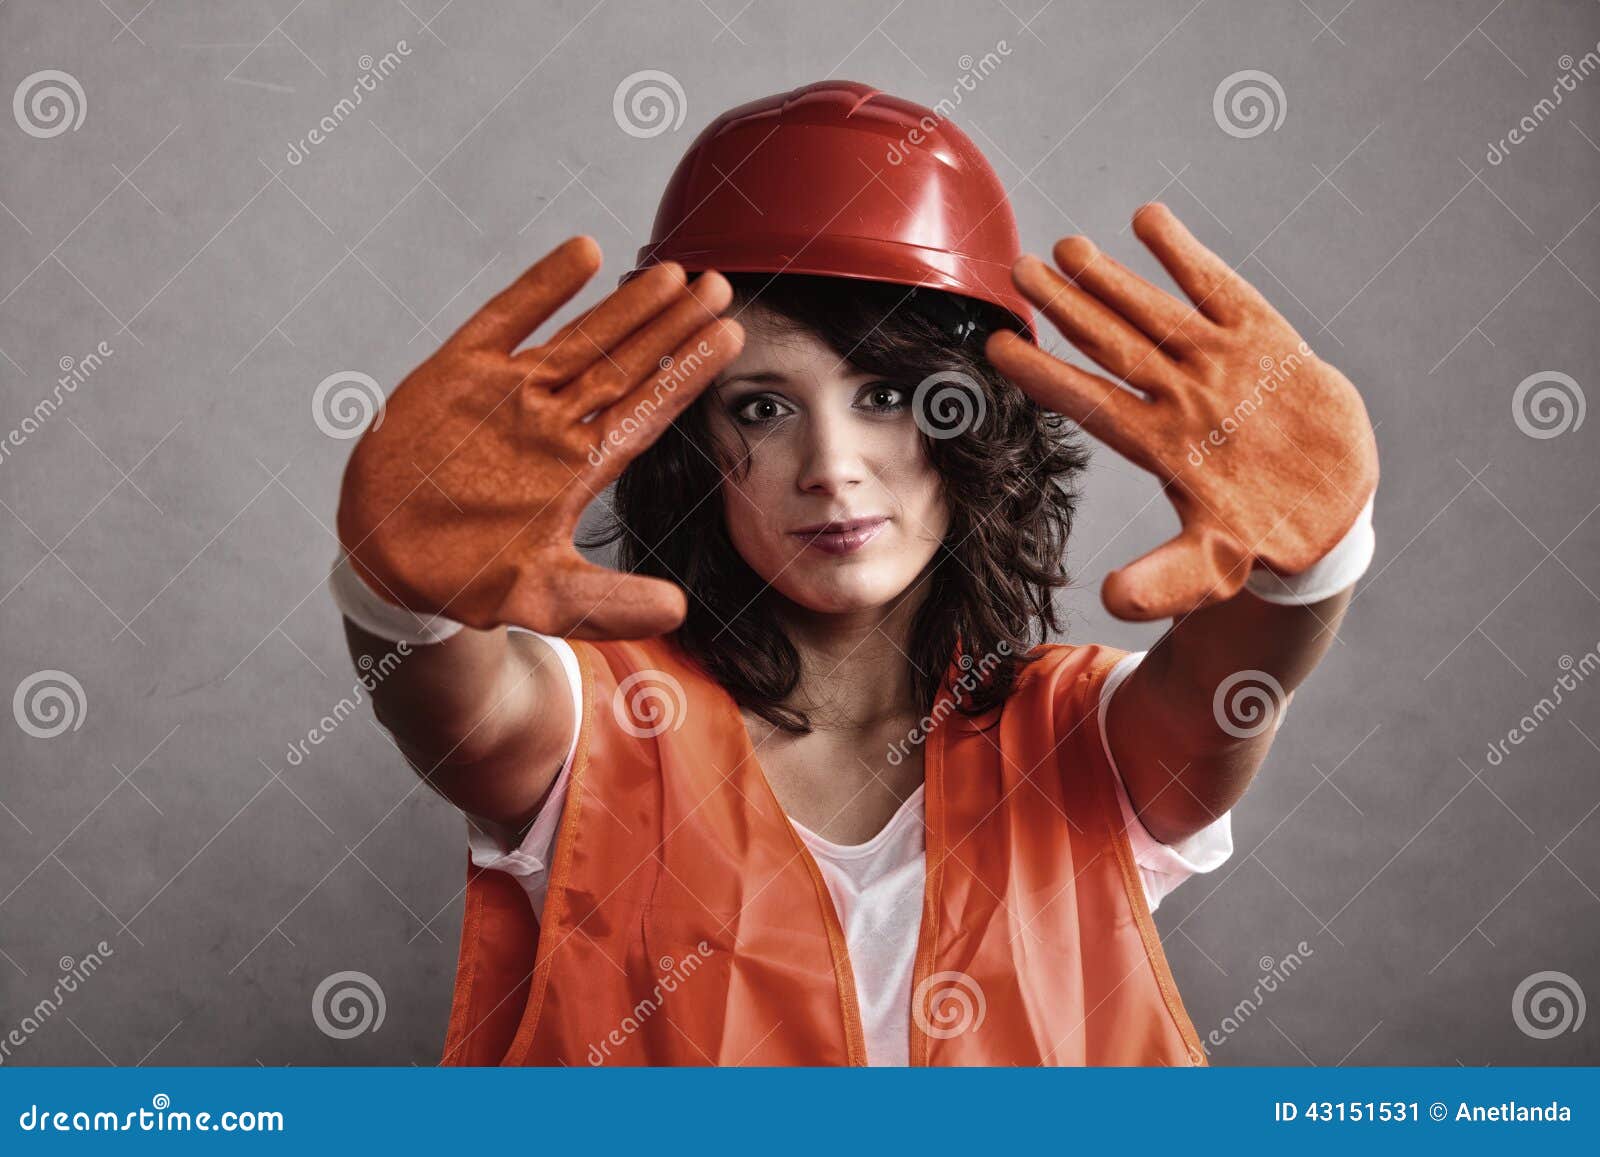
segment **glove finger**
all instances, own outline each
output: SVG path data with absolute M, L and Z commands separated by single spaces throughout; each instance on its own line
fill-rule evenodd
M 1119 453 L 1147 469 L 1157 468 L 1142 445 L 1153 417 L 1150 405 L 1112 382 L 1071 365 L 1047 353 L 1008 330 L 992 334 L 986 344 L 986 355 L 997 369 L 1042 406 L 1066 416 Z
M 1195 344 L 1184 327 L 1208 320 L 1194 308 L 1153 285 L 1102 251 L 1085 236 L 1073 236 L 1059 240 L 1052 250 L 1058 266 L 1082 287 L 1135 326 L 1158 347 L 1176 357 L 1195 351 Z
M 1157 349 L 1147 335 L 1101 300 L 1030 255 L 1018 260 L 1013 269 L 1013 280 L 1020 291 L 1041 310 L 1072 343 L 1106 370 L 1144 390 L 1162 392 L 1173 366 L 1169 357 Z
M 1143 206 L 1133 217 L 1133 230 L 1200 310 L 1209 318 L 1223 325 L 1236 322 L 1252 310 L 1263 308 L 1276 313 L 1260 294 L 1224 260 L 1201 243 L 1164 204 L 1154 203 Z
M 457 330 L 449 342 L 472 347 L 498 349 L 508 353 L 582 288 L 600 268 L 602 256 L 598 243 L 591 237 L 580 235 L 562 243 L 529 268 L 512 284 L 492 298 Z
M 676 262 L 655 265 L 570 322 L 547 342 L 511 356 L 510 365 L 524 372 L 530 380 L 560 389 L 595 363 L 608 360 L 614 347 L 685 294 L 685 272 Z
M 1135 561 L 1109 574 L 1102 587 L 1102 600 L 1109 611 L 1118 618 L 1130 621 L 1143 621 L 1180 616 L 1205 605 L 1230 598 L 1241 590 L 1249 575 L 1252 561 L 1249 552 L 1233 537 L 1203 525 L 1191 524 L 1170 540 Z
M 718 319 L 681 344 L 672 355 L 672 366 L 651 376 L 609 407 L 598 412 L 591 425 L 595 432 L 595 443 L 588 460 L 591 471 L 586 480 L 596 491 L 616 478 L 627 464 L 655 442 L 668 427 L 705 389 L 720 370 L 735 359 L 744 345 L 744 327 L 733 319 Z
M 615 402 L 654 371 L 669 371 L 675 363 L 663 364 L 672 351 L 723 312 L 732 300 L 732 289 L 726 279 L 713 271 L 700 276 L 684 295 L 618 346 L 606 360 L 595 363 L 570 385 L 560 390 L 559 398 L 574 418 L 580 418 Z
M 687 612 L 687 595 L 674 583 L 649 577 L 632 575 L 593 565 L 574 552 L 573 562 L 545 575 L 539 582 L 519 582 L 506 598 L 499 612 L 499 619 L 560 637 L 595 640 L 643 638 L 666 634 L 681 624 Z

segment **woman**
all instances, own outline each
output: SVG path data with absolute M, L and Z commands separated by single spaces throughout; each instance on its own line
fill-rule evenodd
M 400 386 L 350 458 L 339 509 L 343 555 L 332 579 L 356 662 L 386 671 L 374 708 L 416 770 L 471 819 L 467 900 L 446 1064 L 1204 1064 L 1149 915 L 1166 890 L 1232 852 L 1227 814 L 1264 758 L 1284 706 L 1327 649 L 1370 553 L 1376 449 L 1360 396 L 1254 290 L 1159 205 L 1136 213 L 1134 227 L 1193 303 L 1157 291 L 1078 236 L 1055 246 L 1060 273 L 1020 253 L 1005 190 L 969 139 L 927 109 L 849 82 L 825 82 L 730 110 L 700 134 L 674 175 L 639 265 L 616 292 L 531 349 L 516 348 L 599 270 L 599 248 L 585 236 L 566 241 L 480 311 Z M 1104 602 L 1123 619 L 1175 621 L 1149 653 L 1033 641 L 1051 629 L 1083 456 L 1062 415 L 1164 481 L 1183 526 L 1180 536 L 1106 579 Z M 581 512 L 611 482 L 622 573 L 587 563 L 572 540 Z M 1034 306 L 1129 389 L 1045 354 L 1031 340 Z

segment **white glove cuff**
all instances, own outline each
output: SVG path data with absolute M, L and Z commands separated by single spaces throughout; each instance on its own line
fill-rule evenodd
M 377 593 L 350 564 L 348 552 L 341 550 L 330 575 L 328 585 L 336 606 L 350 620 L 367 632 L 389 641 L 420 645 L 440 643 L 464 629 L 464 624 L 440 615 L 424 616 L 389 601 Z
M 1369 497 L 1356 521 L 1340 542 L 1307 570 L 1295 576 L 1283 577 L 1259 566 L 1252 570 L 1245 586 L 1256 597 L 1278 605 L 1307 605 L 1321 601 L 1353 585 L 1367 571 L 1375 552 L 1375 533 L 1373 523 L 1373 497 Z

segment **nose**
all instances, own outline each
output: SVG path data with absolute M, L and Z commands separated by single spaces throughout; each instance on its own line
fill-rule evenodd
M 865 461 L 865 438 L 859 424 L 847 414 L 835 412 L 833 407 L 823 407 L 810 414 L 805 426 L 796 486 L 804 492 L 826 495 L 841 493 L 861 483 L 869 474 Z

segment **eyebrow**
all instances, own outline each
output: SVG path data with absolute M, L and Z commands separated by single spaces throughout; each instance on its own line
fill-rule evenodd
M 720 389 L 739 382 L 748 382 L 756 384 L 781 384 L 789 381 L 788 375 L 770 370 L 765 370 L 735 375 L 714 382 L 711 389 Z M 844 375 L 848 378 L 878 378 L 883 376 L 861 370 L 857 370 Z
M 759 384 L 775 384 L 787 381 L 786 375 L 772 371 L 760 371 L 750 373 L 735 375 L 714 383 L 714 388 L 720 389 L 734 383 L 746 381 Z

